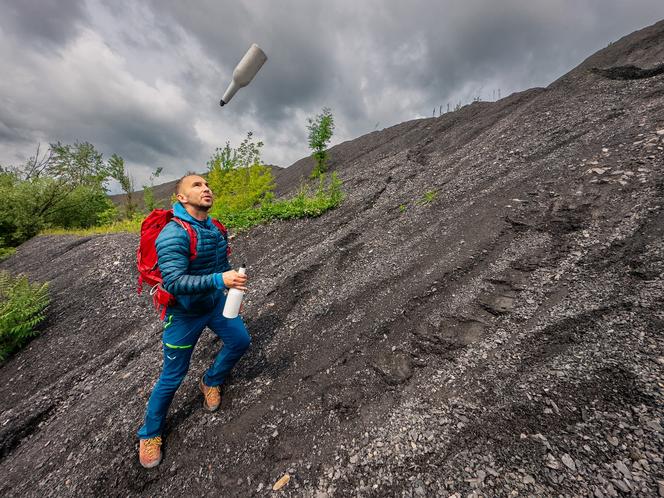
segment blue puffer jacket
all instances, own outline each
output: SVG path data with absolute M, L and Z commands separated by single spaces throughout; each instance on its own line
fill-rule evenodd
M 189 237 L 184 228 L 174 221 L 169 222 L 162 230 L 156 240 L 158 263 L 162 276 L 164 289 L 176 297 L 176 304 L 169 306 L 168 312 L 178 312 L 188 314 L 202 314 L 211 311 L 224 297 L 224 285 L 221 273 L 232 269 L 227 257 L 227 241 L 209 217 L 203 221 L 197 220 L 189 214 L 181 203 L 176 202 L 173 206 L 175 216 L 191 224 L 197 235 L 197 257 L 191 262 L 189 249 L 190 243 Z

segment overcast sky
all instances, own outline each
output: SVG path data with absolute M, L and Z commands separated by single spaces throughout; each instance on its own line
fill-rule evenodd
M 19 165 L 33 154 L 38 143 L 90 141 L 107 157 L 116 152 L 124 158 L 139 188 L 157 166 L 165 168 L 161 180 L 172 180 L 188 170 L 204 171 L 210 154 L 228 140 L 236 146 L 249 129 L 264 142 L 263 161 L 285 167 L 308 154 L 306 120 L 327 106 L 333 109 L 336 126 L 333 144 L 413 118 L 431 116 L 434 107 L 469 103 L 475 96 L 489 100 L 535 86 L 545 86 L 612 41 L 664 18 L 664 0 L 409 0 L 354 0 L 204 1 L 156 0 L 150 1 L 0 0 L 0 165 Z M 225 108 L 218 105 L 236 64 L 253 42 L 268 54 L 268 60 L 249 87 L 241 89 Z

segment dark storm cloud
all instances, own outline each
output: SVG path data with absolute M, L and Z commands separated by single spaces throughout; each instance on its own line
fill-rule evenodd
M 329 104 L 352 122 L 348 130 L 361 131 L 375 114 L 393 123 L 426 112 L 431 105 L 442 104 L 454 99 L 468 101 L 477 95 L 490 100 L 496 89 L 502 87 L 502 96 L 535 85 L 546 85 L 608 42 L 630 31 L 654 22 L 664 15 L 664 4 L 659 1 L 624 2 L 620 0 L 581 2 L 564 1 L 552 2 L 501 1 L 441 2 L 418 0 L 407 2 L 352 1 L 316 2 L 291 0 L 278 2 L 247 2 L 241 5 L 209 1 L 192 9 L 181 2 L 154 2 L 155 7 L 201 41 L 208 55 L 228 72 L 252 42 L 258 42 L 268 54 L 270 60 L 251 88 L 251 102 L 260 107 L 260 117 L 273 127 L 290 116 L 288 111 L 294 107 L 310 111 Z M 419 107 L 408 116 L 398 100 L 400 88 L 405 93 L 416 91 Z M 379 95 L 389 88 L 395 89 L 395 100 L 386 99 L 373 105 L 366 101 L 367 94 Z
M 189 169 L 202 170 L 211 153 L 228 139 L 236 146 L 249 129 L 265 142 L 264 161 L 285 166 L 307 154 L 306 119 L 327 105 L 333 109 L 336 124 L 335 143 L 373 130 L 432 113 L 432 109 L 468 103 L 476 96 L 486 100 L 536 86 L 546 86 L 606 44 L 664 17 L 664 3 L 659 0 L 573 0 L 539 1 L 524 0 L 412 1 L 346 0 L 319 2 L 300 0 L 265 1 L 171 0 L 136 2 L 127 0 L 51 1 L 24 1 L 4 2 L 0 24 L 0 163 L 18 162 L 32 153 L 37 142 L 89 140 L 107 154 L 118 152 L 135 171 L 138 185 L 156 167 L 163 166 L 165 181 Z M 264 49 L 269 59 L 255 80 L 222 109 L 217 106 L 236 63 L 254 41 Z
M 0 19 L 0 25 L 4 31 L 20 38 L 23 43 L 37 46 L 41 49 L 51 49 L 55 46 L 59 46 L 65 43 L 77 34 L 82 23 L 87 20 L 87 13 L 84 2 L 79 0 L 2 0 L 0 4 L 2 15 Z

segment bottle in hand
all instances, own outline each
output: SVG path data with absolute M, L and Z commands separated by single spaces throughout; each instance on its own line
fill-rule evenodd
M 235 288 L 231 288 L 228 292 L 226 299 L 225 305 L 222 313 L 224 317 L 231 319 L 235 318 L 238 316 L 241 303 L 244 295 L 244 291 Z M 243 264 L 238 271 L 239 274 L 246 274 L 246 266 L 247 265 Z

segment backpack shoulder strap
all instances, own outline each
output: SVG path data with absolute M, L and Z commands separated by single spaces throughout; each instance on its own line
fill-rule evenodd
M 219 230 L 226 241 L 227 245 L 227 256 L 231 256 L 232 252 L 228 238 L 228 231 L 226 227 L 217 219 L 216 218 L 212 218 L 212 222 Z
M 189 237 L 190 243 L 190 261 L 194 260 L 197 255 L 197 235 L 194 229 L 191 224 L 177 217 L 173 217 L 172 220 L 177 223 L 184 228 L 187 233 Z
M 219 229 L 223 236 L 227 239 L 228 235 L 228 232 L 226 228 L 218 219 L 214 218 L 210 219 L 214 225 Z

